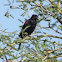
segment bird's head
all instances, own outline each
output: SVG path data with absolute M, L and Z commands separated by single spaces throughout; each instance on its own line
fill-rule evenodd
M 33 14 L 31 18 L 31 19 L 36 20 L 38 19 L 38 16 L 35 14 Z

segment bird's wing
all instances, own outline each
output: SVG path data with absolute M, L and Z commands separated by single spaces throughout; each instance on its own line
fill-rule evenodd
M 29 25 L 29 21 L 27 20 L 24 24 L 22 28 L 22 29 L 26 29 L 24 28 Z

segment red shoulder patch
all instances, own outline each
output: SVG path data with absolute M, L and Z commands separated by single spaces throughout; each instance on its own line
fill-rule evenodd
M 27 24 L 29 22 L 27 21 L 24 23 Z

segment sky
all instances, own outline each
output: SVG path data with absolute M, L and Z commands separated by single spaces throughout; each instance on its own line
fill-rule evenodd
M 21 25 L 21 22 L 18 21 L 19 18 L 22 18 L 19 15 L 21 15 L 22 12 L 21 11 L 15 9 L 15 10 L 10 10 L 9 6 L 4 6 L 4 4 L 6 3 L 6 1 L 5 2 L 3 0 L 0 1 L 0 13 L 1 15 L 0 15 L 0 23 L 2 27 L 0 27 L 0 28 L 2 28 L 2 29 L 7 29 L 8 32 L 12 32 L 16 30 L 18 30 L 20 25 Z M 9 12 L 12 14 L 13 17 L 14 17 L 14 19 L 11 17 L 8 18 L 4 16 L 8 9 Z M 3 28 L 2 27 L 3 27 Z
M 24 25 L 20 21 L 17 20 L 20 19 L 23 20 L 23 22 L 26 22 L 24 21 L 26 17 L 28 19 L 28 17 L 26 16 L 25 17 L 20 16 L 24 11 L 20 9 L 10 9 L 9 6 L 4 6 L 4 4 L 8 4 L 7 0 L 2 0 L 0 1 L 0 28 L 2 30 L 3 29 L 4 30 L 4 29 L 8 29 L 6 30 L 7 32 L 13 32 L 17 30 L 18 31 L 18 34 L 20 32 L 20 29 L 19 26 Z M 7 11 L 8 10 L 10 13 L 14 17 L 14 19 L 12 17 L 7 18 L 7 17 L 4 16 Z M 45 22 L 42 22 L 40 23 L 41 26 L 47 26 L 45 25 Z M 55 32 L 53 32 L 51 31 L 51 32 L 49 32 L 50 33 L 54 35 Z M 15 5 L 15 6 L 18 5 L 16 2 L 15 4 L 11 4 L 11 5 Z M 31 11 L 29 11 L 29 14 L 31 13 Z M 2 62 L 2 60 L 0 59 L 0 62 Z M 31 15 L 32 15 L 34 12 Z M 42 31 L 45 32 L 42 30 Z M 55 34 L 58 35 L 58 34 Z M 59 39 L 56 39 L 59 40 Z M 15 4 L 16 4 L 16 5 Z M 42 24 L 42 25 L 41 24 Z M 48 32 L 47 32 L 48 33 Z M 60 35 L 59 35 L 60 36 Z M 54 39 L 55 40 L 55 39 Z

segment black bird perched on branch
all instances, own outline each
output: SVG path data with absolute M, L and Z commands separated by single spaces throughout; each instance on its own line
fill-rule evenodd
M 32 14 L 32 17 L 26 21 L 22 27 L 22 29 L 20 33 L 19 37 L 23 38 L 31 34 L 34 30 L 36 26 L 37 22 L 36 20 L 38 19 L 38 16 L 34 14 L 33 16 Z M 20 42 L 18 49 L 20 49 L 21 44 Z

